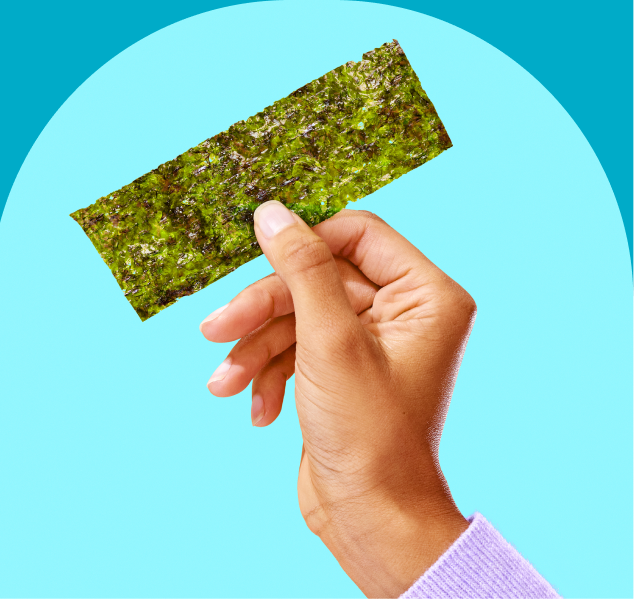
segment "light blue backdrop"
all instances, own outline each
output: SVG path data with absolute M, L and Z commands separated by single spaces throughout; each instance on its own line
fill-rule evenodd
M 452 137 L 455 148 L 353 206 L 377 212 L 475 296 L 480 310 L 456 389 L 441 448 L 441 462 L 462 512 L 482 511 L 565 597 L 626 597 L 632 595 L 631 276 L 625 232 L 611 188 L 590 146 L 566 112 L 534 78 L 503 54 L 468 33 L 418 13 L 368 3 L 298 4 L 274 2 L 233 7 L 190 18 L 151 35 L 110 61 L 72 95 L 41 134 L 21 170 L 0 223 L 0 364 L 0 594 L 4 596 L 103 596 L 332 597 L 361 596 L 317 538 L 307 530 L 298 511 L 295 485 L 301 442 L 293 402 L 288 400 L 279 421 L 263 431 L 249 426 L 249 391 L 229 400 L 210 397 L 204 383 L 229 349 L 207 343 L 197 330 L 200 319 L 271 269 L 263 257 L 142 324 L 92 245 L 68 215 L 342 63 L 393 38 L 399 39 Z

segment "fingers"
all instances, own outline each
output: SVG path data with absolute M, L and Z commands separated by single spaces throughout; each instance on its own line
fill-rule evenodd
M 325 240 L 334 256 L 341 279 L 354 310 L 358 315 L 370 306 L 379 287 L 386 286 L 408 274 L 407 280 L 401 283 L 408 287 L 436 281 L 446 282 L 449 278 L 432 263 L 414 246 L 378 217 L 366 211 L 345 210 L 318 225 L 312 230 Z M 267 319 L 291 313 L 294 309 L 291 291 L 278 274 L 273 274 L 248 287 L 234 298 L 230 303 L 216 310 L 201 323 L 200 328 L 207 340 L 217 342 L 228 342 L 241 338 L 262 325 Z M 394 290 L 400 294 L 402 290 Z
M 326 242 L 312 231 L 302 220 L 277 201 L 269 201 L 259 206 L 254 213 L 255 232 L 261 247 L 276 272 L 291 292 L 296 316 L 296 332 L 298 342 L 311 343 L 316 355 L 326 355 L 337 341 L 355 339 L 366 332 L 361 326 L 348 298 L 332 254 Z
M 293 345 L 280 354 L 271 359 L 267 365 L 257 373 L 253 381 L 252 391 L 253 395 L 251 415 L 253 425 L 261 427 L 271 424 L 278 416 L 282 407 L 286 382 L 295 372 L 295 345 Z
M 210 392 L 219 397 L 226 397 L 234 395 L 244 390 L 260 370 L 274 357 L 283 352 L 295 343 L 295 318 L 294 313 L 271 320 L 239 341 L 212 375 L 207 385 Z
M 208 340 L 216 342 L 227 342 L 242 338 L 262 325 L 269 319 L 289 314 L 293 312 L 292 298 L 289 290 L 275 273 L 260 280 L 246 288 L 235 297 L 231 302 L 211 313 L 200 325 L 200 330 Z
M 208 340 L 216 342 L 227 342 L 242 338 L 262 325 L 269 319 L 292 313 L 294 309 L 290 290 L 278 275 L 274 273 L 249 286 L 241 292 L 228 304 L 218 309 L 208 316 L 200 325 L 201 332 Z M 337 268 L 350 302 L 355 312 L 359 313 L 371 306 L 378 287 L 373 283 L 355 266 L 345 259 L 334 257 Z
M 381 288 L 413 271 L 423 279 L 433 281 L 447 276 L 439 269 L 417 248 L 376 215 L 365 211 L 343 210 L 338 214 L 314 227 L 313 231 L 326 242 L 333 254 L 343 257 L 358 267 L 365 276 Z

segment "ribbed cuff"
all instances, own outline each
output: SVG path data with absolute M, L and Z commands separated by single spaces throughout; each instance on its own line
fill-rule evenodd
M 556 592 L 539 574 L 528 561 L 523 558 L 482 515 L 477 512 L 468 519 L 470 526 L 434 564 L 399 599 L 476 599 L 489 598 L 548 599 L 560 597 Z

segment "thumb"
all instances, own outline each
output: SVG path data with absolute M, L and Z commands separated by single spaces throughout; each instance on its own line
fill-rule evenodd
M 291 292 L 296 316 L 296 332 L 299 343 L 304 339 L 315 340 L 322 337 L 333 341 L 343 335 L 349 335 L 362 328 L 348 298 L 332 254 L 326 242 L 313 232 L 303 220 L 278 201 L 268 201 L 258 207 L 254 214 L 255 232 L 259 243 L 268 260 Z

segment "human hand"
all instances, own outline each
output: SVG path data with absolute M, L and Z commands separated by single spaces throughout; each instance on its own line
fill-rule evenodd
M 207 384 L 212 394 L 224 397 L 240 392 L 253 380 L 252 420 L 258 427 L 272 423 L 281 410 L 286 380 L 296 373 L 295 396 L 303 443 L 298 482 L 299 507 L 310 530 L 319 536 L 359 588 L 368 596 L 392 597 L 403 593 L 451 544 L 469 525 L 453 502 L 438 462 L 438 446 L 455 380 L 477 309 L 471 296 L 433 264 L 422 253 L 379 218 L 367 212 L 345 210 L 311 229 L 298 217 L 276 201 L 265 203 L 255 211 L 255 230 L 259 243 L 276 272 L 247 288 L 201 323 L 201 332 L 213 342 L 240 340 Z

